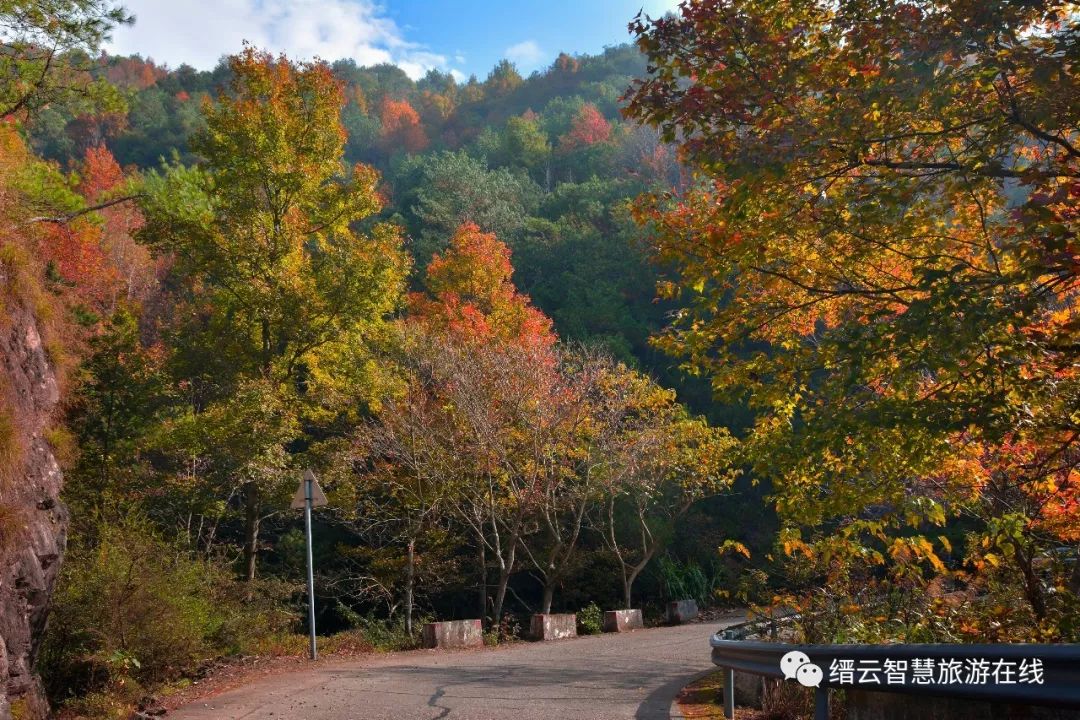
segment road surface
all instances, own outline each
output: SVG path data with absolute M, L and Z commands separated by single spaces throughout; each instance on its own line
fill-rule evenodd
M 526 720 L 667 720 L 673 699 L 681 687 L 711 667 L 708 636 L 721 627 L 742 621 L 742 614 L 723 621 L 540 643 L 518 643 L 508 646 L 467 651 L 421 651 L 372 656 L 346 662 L 322 661 L 310 669 L 261 679 L 249 685 L 188 705 L 167 715 L 170 720 Z

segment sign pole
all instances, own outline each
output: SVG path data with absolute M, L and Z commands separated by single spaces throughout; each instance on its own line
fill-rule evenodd
M 310 657 L 313 661 L 317 659 L 317 647 L 315 623 L 315 603 L 313 572 L 312 525 L 313 489 L 314 475 L 309 471 L 304 474 L 304 491 L 305 501 L 304 505 L 307 563 L 308 615 L 309 625 Z
M 312 508 L 326 506 L 328 501 L 312 470 L 307 469 L 290 505 L 291 509 L 304 509 L 307 566 L 308 615 L 310 640 L 310 656 L 312 660 L 317 660 L 317 649 L 315 629 L 315 600 L 313 570 L 312 527 Z

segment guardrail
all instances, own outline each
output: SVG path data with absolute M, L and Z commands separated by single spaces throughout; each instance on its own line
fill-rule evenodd
M 850 689 L 1068 708 L 1080 708 L 1080 645 L 1018 644 L 978 644 L 804 645 L 732 639 L 720 631 L 710 639 L 713 663 L 724 669 L 724 712 L 726 718 L 734 718 L 734 675 L 735 671 L 776 678 L 796 677 L 801 684 L 815 687 L 815 720 L 827 720 L 829 716 L 830 690 Z M 794 661 L 788 663 L 785 671 L 781 661 L 792 652 Z M 798 674 L 798 669 L 807 664 L 816 667 Z
M 743 640 L 751 636 L 766 636 L 776 641 L 780 628 L 788 623 L 800 618 L 801 614 L 793 612 L 781 615 L 760 616 L 748 621 L 727 627 L 716 634 L 724 640 Z

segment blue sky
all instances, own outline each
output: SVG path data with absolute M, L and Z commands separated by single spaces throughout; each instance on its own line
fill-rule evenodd
M 244 41 L 300 59 L 318 56 L 329 60 L 351 57 L 361 64 L 394 62 L 415 78 L 434 67 L 463 78 L 475 73 L 482 79 L 500 58 L 512 59 L 524 74 L 549 65 L 560 51 L 591 54 L 629 39 L 626 24 L 641 7 L 654 16 L 676 6 L 675 0 L 345 0 L 120 0 L 138 18 L 135 26 L 118 29 L 107 49 L 117 53 L 137 53 L 173 67 L 185 62 L 202 70 L 213 66 L 221 55 L 236 52 Z
M 603 47 L 628 41 L 627 22 L 644 6 L 646 11 L 655 14 L 676 3 L 659 0 L 552 0 L 545 2 L 526 2 L 478 0 L 451 2 L 436 0 L 401 0 L 386 4 L 387 12 L 407 36 L 452 59 L 461 55 L 460 71 L 475 73 L 482 78 L 497 61 L 509 55 L 523 71 L 528 72 L 550 64 L 560 50 L 572 53 L 597 52 Z

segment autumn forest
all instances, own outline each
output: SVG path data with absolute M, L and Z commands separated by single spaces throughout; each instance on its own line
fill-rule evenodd
M 578 612 L 579 632 L 598 632 L 600 611 L 635 607 L 658 619 L 668 600 L 798 614 L 803 642 L 1080 642 L 1080 244 L 1080 98 L 1077 8 L 1065 2 L 703 0 L 659 18 L 626 18 L 634 41 L 593 55 L 560 54 L 551 66 L 524 76 L 509 60 L 465 81 L 435 69 L 414 80 L 396 65 L 296 58 L 244 44 L 209 71 L 102 52 L 108 34 L 131 19 L 108 0 L 0 0 L 0 542 L 6 603 L 24 603 L 33 651 L 18 656 L 6 631 L 13 701 L 84 717 L 123 717 L 147 693 L 191 679 L 210 658 L 303 653 L 308 629 L 303 519 L 289 504 L 304 470 L 312 469 L 329 500 L 314 516 L 316 621 L 327 653 L 415 648 L 424 621 L 482 617 L 486 643 L 514 643 L 533 612 Z M 23 548 L 39 548 L 43 532 L 60 551 L 35 550 L 41 593 L 19 594 Z

